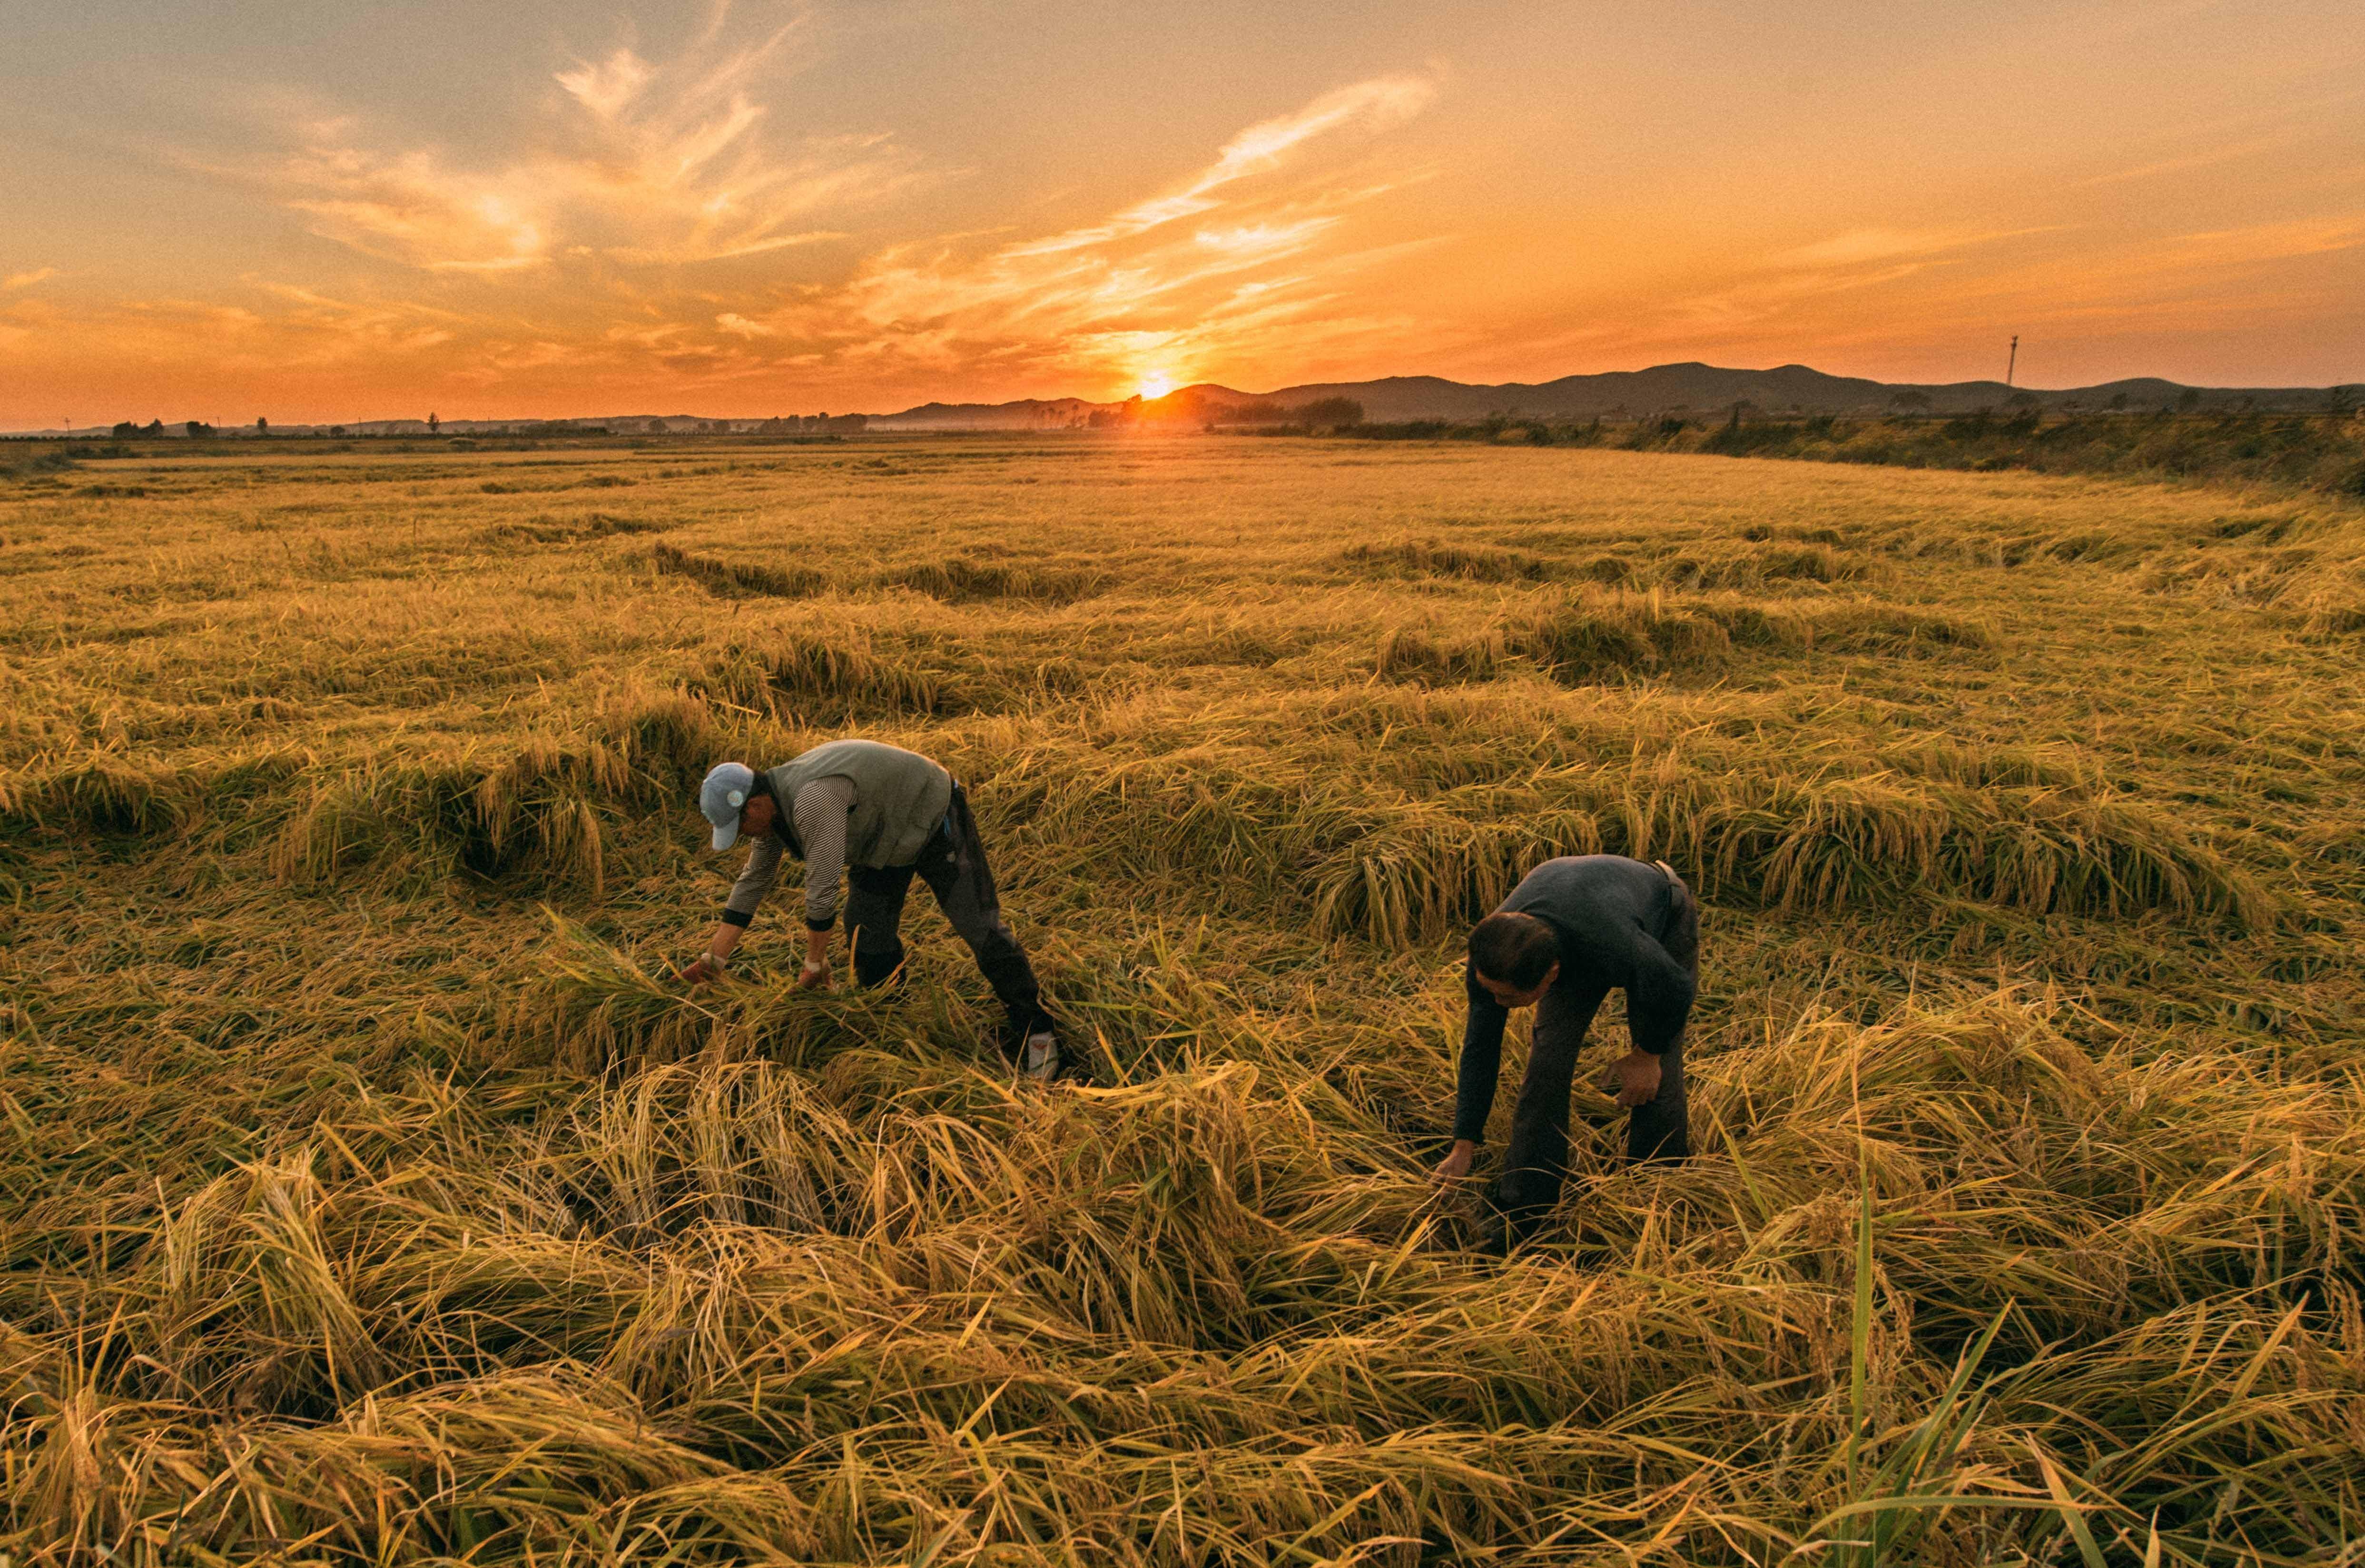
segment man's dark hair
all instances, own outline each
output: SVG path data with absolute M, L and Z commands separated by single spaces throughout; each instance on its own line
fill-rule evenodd
M 1468 946 L 1470 966 L 1482 979 L 1528 991 L 1539 986 L 1560 958 L 1558 941 L 1552 928 L 1540 919 L 1521 913 L 1498 912 L 1481 921 L 1472 931 Z

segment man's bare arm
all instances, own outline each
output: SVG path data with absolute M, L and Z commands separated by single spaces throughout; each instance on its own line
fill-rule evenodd
M 741 941 L 745 927 L 729 922 L 719 923 L 702 955 L 682 970 L 681 979 L 695 983 L 702 983 L 719 978 L 725 970 L 728 959 Z
M 832 990 L 833 978 L 829 963 L 828 947 L 832 932 L 830 928 L 813 929 L 808 926 L 805 933 L 805 952 L 803 964 L 797 984 L 799 989 Z

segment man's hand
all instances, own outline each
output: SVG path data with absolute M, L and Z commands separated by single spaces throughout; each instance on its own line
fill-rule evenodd
M 825 963 L 816 963 L 808 959 L 801 969 L 794 987 L 798 990 L 815 990 L 827 991 L 833 989 L 833 977 L 831 968 Z
M 1440 1182 L 1456 1181 L 1467 1175 L 1472 1168 L 1477 1146 L 1473 1140 L 1459 1139 L 1435 1170 L 1434 1179 Z
M 678 978 L 684 982 L 695 985 L 706 983 L 717 979 L 723 973 L 723 966 L 709 955 L 703 955 L 680 970 Z
M 1658 1094 L 1662 1078 L 1662 1065 L 1658 1056 L 1635 1048 L 1613 1064 L 1603 1081 L 1603 1089 L 1608 1090 L 1615 1083 L 1615 1101 L 1619 1105 L 1631 1109 L 1653 1103 Z

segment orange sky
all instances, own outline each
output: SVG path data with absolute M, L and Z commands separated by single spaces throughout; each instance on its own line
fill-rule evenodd
M 1986 4 L 1231 5 L 1065 8 L 955 0 L 637 5 L 620 14 L 543 2 L 309 6 L 219 0 L 136 22 L 66 0 L 16 0 L 0 89 L 0 428 L 207 420 L 891 410 L 920 400 L 1127 395 L 1146 384 L 1208 379 L 1248 389 L 1401 373 L 1521 381 L 1686 359 L 1929 381 L 1995 376 L 2016 332 L 2024 384 L 2062 386 L 2138 374 L 2223 386 L 2365 381 L 2365 6 L 2330 3 Z

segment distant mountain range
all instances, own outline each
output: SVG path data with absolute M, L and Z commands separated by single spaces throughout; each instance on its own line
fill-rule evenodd
M 1366 421 L 1475 420 L 1493 416 L 1564 420 L 1685 414 L 1698 419 L 1725 416 L 1737 403 L 1758 414 L 1862 415 L 1908 411 L 1954 415 L 2032 402 L 2046 411 L 2181 409 L 2312 411 L 2332 407 L 2339 395 L 2357 402 L 2365 384 L 2331 387 L 2194 387 L 2146 376 L 2068 389 L 2017 388 L 1991 380 L 1935 384 L 1894 383 L 1831 375 L 1797 364 L 1764 370 L 1724 368 L 1689 361 L 1637 371 L 1579 375 L 1537 384 L 1470 385 L 1431 376 L 1395 376 L 1365 381 L 1297 385 L 1253 394 L 1207 382 L 1180 388 L 1160 398 L 1102 402 L 1069 398 L 990 403 L 928 403 L 892 413 L 760 419 L 639 414 L 555 420 L 442 420 L 432 432 L 424 419 L 273 427 L 275 433 L 398 436 L 564 433 L 599 429 L 616 434 L 814 434 L 875 431 L 1047 430 L 1140 422 L 1197 424 L 1245 415 L 1271 420 L 1312 402 L 1344 398 L 1360 405 Z M 32 436 L 104 437 L 106 431 L 13 432 Z M 159 433 L 184 434 L 177 422 Z M 240 426 L 220 434 L 255 434 Z
M 2327 407 L 2337 388 L 2198 388 L 2147 376 L 2068 389 L 2015 388 L 1992 380 L 1938 384 L 1904 384 L 1831 375 L 1797 364 L 1764 370 L 1723 368 L 1693 362 L 1661 365 L 1640 371 L 1573 375 L 1540 384 L 1471 385 L 1432 376 L 1396 376 L 1366 381 L 1296 385 L 1254 395 L 1212 383 L 1184 387 L 1156 400 L 1137 400 L 1139 418 L 1190 418 L 1194 408 L 1214 414 L 1259 403 L 1293 407 L 1342 398 L 1359 403 L 1368 421 L 1474 420 L 1497 414 L 1559 420 L 1686 413 L 1699 417 L 1725 414 L 1738 402 L 1762 413 L 1873 414 L 1911 409 L 1948 415 L 1999 408 L 2025 396 L 2046 409 L 2255 407 L 2263 409 L 2315 409 Z M 1028 400 L 997 404 L 930 404 L 868 420 L 871 430 L 1019 429 L 1065 425 L 1126 407 L 1072 399 Z

